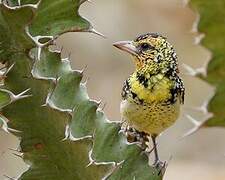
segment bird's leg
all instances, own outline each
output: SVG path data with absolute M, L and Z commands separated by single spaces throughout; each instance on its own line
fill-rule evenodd
M 131 143 L 138 141 L 137 140 L 137 138 L 136 131 L 132 128 L 127 125 L 125 129 L 125 134 L 128 142 Z
M 153 144 L 153 149 L 155 158 L 153 166 L 154 165 L 156 167 L 161 167 L 163 163 L 164 162 L 161 162 L 159 158 L 157 146 L 156 139 L 157 135 L 151 135 L 151 137 Z
M 133 128 L 126 124 L 127 125 L 125 125 L 122 127 L 123 129 L 128 142 L 131 143 L 137 142 L 140 147 L 144 150 L 147 148 L 147 143 L 149 142 L 148 139 L 148 135 L 146 133 L 142 132 L 139 131 L 134 128 Z

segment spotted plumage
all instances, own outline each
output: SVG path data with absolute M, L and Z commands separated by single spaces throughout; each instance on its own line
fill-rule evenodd
M 182 79 L 179 77 L 179 73 L 176 53 L 172 45 L 168 42 L 166 38 L 159 34 L 155 33 L 149 33 L 138 36 L 134 41 L 124 41 L 113 44 L 118 48 L 131 54 L 134 58 L 135 70 L 125 82 L 123 87 L 122 94 L 121 110 L 122 120 L 131 127 L 138 131 L 152 136 L 154 142 L 155 137 L 174 123 L 178 119 L 180 108 L 180 104 L 184 104 L 184 93 L 185 91 Z M 157 157 L 157 149 L 155 153 Z M 156 156 L 156 162 L 158 159 Z

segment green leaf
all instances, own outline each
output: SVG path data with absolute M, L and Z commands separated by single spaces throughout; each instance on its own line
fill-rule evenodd
M 100 166 L 94 165 L 86 167 L 89 163 L 88 153 L 91 148 L 91 140 L 86 140 L 73 142 L 68 140 L 64 140 L 66 127 L 71 118 L 69 114 L 55 110 L 47 105 L 44 106 L 47 94 L 51 88 L 51 82 L 44 80 L 38 80 L 28 75 L 32 69 L 23 69 L 27 63 L 31 67 L 31 61 L 27 57 L 21 56 L 14 60 L 16 63 L 11 72 L 9 72 L 8 77 L 5 82 L 5 86 L 16 92 L 19 92 L 27 87 L 31 88 L 30 92 L 32 96 L 27 98 L 21 99 L 3 108 L 2 112 L 6 117 L 10 119 L 8 126 L 19 131 L 20 132 L 12 132 L 21 138 L 21 152 L 23 152 L 25 161 L 31 164 L 30 169 L 21 176 L 21 179 L 64 179 L 88 179 L 94 174 L 97 180 L 105 175 L 108 169 L 108 166 Z M 25 78 L 18 75 L 22 68 L 26 74 Z
M 53 36 L 58 36 L 66 32 L 88 31 L 86 30 L 90 29 L 90 23 L 79 15 L 78 10 L 80 5 L 80 1 L 76 0 L 54 0 L 56 1 L 48 0 L 45 0 L 41 1 L 36 12 L 34 19 L 31 24 L 30 26 L 31 34 L 34 36 L 38 35 Z
M 134 177 L 145 178 L 152 178 L 159 179 L 163 177 L 157 170 L 149 166 L 147 157 L 137 145 L 127 145 L 126 139 L 122 133 L 119 133 L 120 129 L 119 123 L 110 122 L 98 108 L 99 103 L 88 99 L 85 84 L 81 84 L 82 74 L 78 71 L 73 71 L 68 68 L 69 71 L 63 73 L 62 69 L 58 67 L 58 63 L 54 63 L 52 57 L 60 57 L 58 52 L 54 52 L 55 55 L 46 50 L 45 50 L 40 61 L 36 61 L 35 66 L 39 68 L 37 70 L 33 69 L 36 75 L 44 74 L 44 78 L 49 79 L 48 73 L 43 73 L 43 69 L 48 69 L 44 67 L 49 65 L 50 62 L 56 65 L 57 69 L 59 69 L 58 74 L 53 66 L 50 72 L 56 72 L 51 74 L 52 77 L 60 77 L 56 82 L 56 86 L 48 100 L 48 102 L 52 107 L 59 108 L 63 110 L 73 109 L 71 122 L 69 128 L 70 139 L 88 138 L 93 137 L 93 147 L 90 155 L 94 162 L 100 164 L 103 162 L 107 164 L 114 163 L 122 163 L 121 167 L 109 178 L 113 179 L 117 179 L 118 176 L 123 176 L 128 178 L 126 179 L 133 179 Z M 135 169 L 134 173 L 128 173 L 129 169 Z M 66 61 L 61 61 L 62 67 L 65 66 Z
M 46 36 L 58 36 L 66 32 L 88 31 L 92 28 L 90 24 L 87 20 L 80 16 L 79 12 L 78 12 L 80 5 L 86 1 L 87 0 L 54 0 L 56 1 L 50 0 L 41 0 L 39 3 L 39 0 L 20 0 L 21 5 L 31 5 L 38 4 L 38 7 L 36 11 L 35 10 L 35 15 L 33 20 L 30 25 L 30 30 L 32 35 L 35 36 L 39 35 Z M 11 2 L 14 7 L 19 5 L 17 0 L 12 0 Z
M 8 7 L 2 3 L 0 3 L 0 50 L 1 48 L 0 55 L 0 62 L 9 60 L 12 54 L 17 53 L 22 53 L 31 48 L 35 46 L 31 39 L 27 36 L 25 28 L 29 23 L 32 19 L 34 15 L 34 8 L 31 6 L 27 6 L 19 8 Z
M 216 88 L 216 92 L 214 96 L 208 104 L 208 108 L 209 112 L 213 113 L 213 117 L 208 120 L 203 124 L 206 126 L 214 126 L 225 127 L 225 113 L 224 109 L 225 105 L 225 42 L 225 18 L 224 20 L 225 14 L 225 0 L 218 0 L 214 1 L 208 0 L 191 0 L 191 6 L 198 11 L 200 15 L 200 19 L 198 27 L 199 31 L 205 34 L 205 36 L 201 43 L 201 44 L 209 49 L 212 53 L 212 58 L 208 65 L 207 70 L 207 77 L 201 77 Z
M 8 120 L 8 130 L 21 139 L 20 146 L 18 152 L 23 154 L 21 157 L 30 165 L 28 170 L 21 175 L 18 179 L 27 180 L 77 179 L 100 179 L 107 177 L 110 179 L 162 179 L 162 175 L 159 171 L 149 165 L 148 158 L 136 144 L 128 144 L 124 135 L 120 132 L 120 124 L 115 122 L 110 122 L 99 108 L 99 103 L 89 99 L 86 89 L 85 83 L 82 83 L 83 72 L 72 70 L 68 59 L 61 59 L 61 53 L 56 51 L 50 51 L 47 44 L 41 44 L 48 40 L 49 36 L 56 38 L 61 34 L 71 31 L 88 31 L 92 28 L 89 23 L 79 15 L 78 10 L 82 1 L 78 0 L 43 0 L 37 5 L 37 0 L 21 0 L 22 7 L 18 3 L 18 1 L 12 0 L 11 7 L 0 2 L 0 36 L 0 61 L 4 62 L 9 71 L 4 80 L 4 85 L 0 91 L 0 102 L 1 112 Z M 38 39 L 34 37 L 41 35 Z
M 3 90 L 5 89 L 1 90 L 0 88 L 0 108 L 2 108 L 6 106 L 11 103 L 12 99 L 11 100 L 10 94 L 11 94 L 13 93 Z

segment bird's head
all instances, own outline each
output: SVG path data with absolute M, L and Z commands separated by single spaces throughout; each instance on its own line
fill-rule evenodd
M 114 43 L 113 45 L 118 48 L 122 50 L 127 52 L 133 56 L 136 66 L 137 71 L 145 73 L 153 74 L 157 74 L 160 73 L 164 74 L 168 72 L 174 72 L 174 73 L 178 72 L 177 61 L 177 56 L 174 49 L 170 43 L 168 42 L 166 38 L 159 34 L 155 33 L 148 33 L 138 36 L 135 40 L 131 41 L 122 41 Z

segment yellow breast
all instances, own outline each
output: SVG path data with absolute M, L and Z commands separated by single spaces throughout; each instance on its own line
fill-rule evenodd
M 144 82 L 146 83 L 141 83 L 136 74 L 134 74 L 129 78 L 131 92 L 136 94 L 141 103 L 137 103 L 137 100 L 132 99 L 132 96 L 128 96 L 128 98 L 123 100 L 121 104 L 121 109 L 122 119 L 126 121 L 130 126 L 140 131 L 150 134 L 159 134 L 174 123 L 177 119 L 179 115 L 180 107 L 180 103 L 178 99 L 175 103 L 170 103 L 169 99 L 172 98 L 171 90 L 174 86 L 174 82 L 168 78 L 161 74 L 156 75 L 151 77 L 144 77 L 149 80 Z
M 131 76 L 130 80 L 131 90 L 133 92 L 137 95 L 140 100 L 141 98 L 144 102 L 148 103 L 157 102 L 161 102 L 171 98 L 171 94 L 170 91 L 173 86 L 173 82 L 166 77 L 161 74 L 158 74 L 148 79 L 150 79 L 148 82 L 148 86 L 146 87 L 138 81 L 135 75 Z
M 128 123 L 129 126 L 133 127 L 139 131 L 144 132 L 150 134 L 159 134 L 166 129 L 172 125 L 177 119 L 179 115 L 180 109 L 180 104 L 177 100 L 177 102 L 173 104 L 167 105 L 160 103 L 156 103 L 149 105 L 142 105 L 131 102 L 127 100 L 123 100 L 121 103 L 121 109 L 120 107 L 122 118 L 123 120 Z

